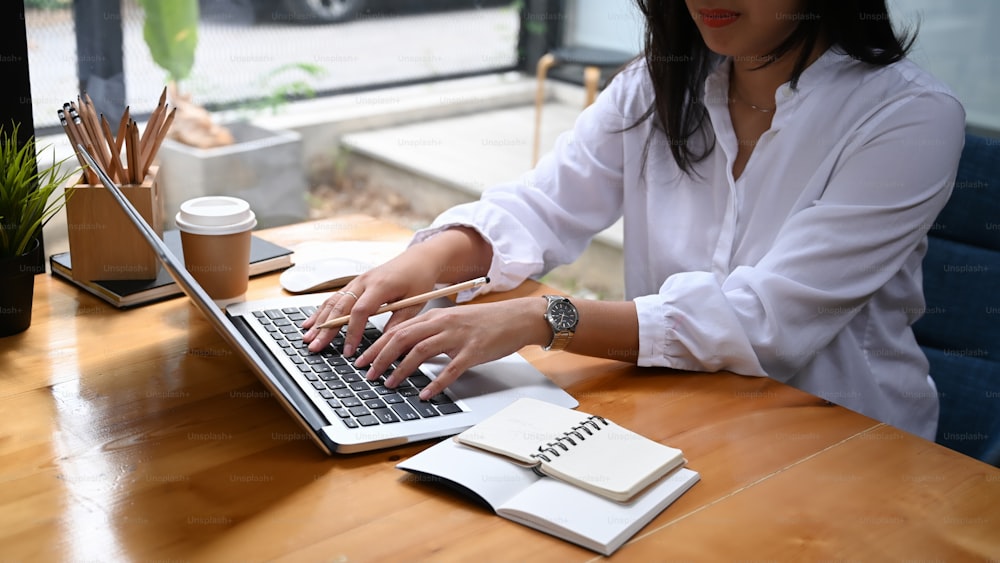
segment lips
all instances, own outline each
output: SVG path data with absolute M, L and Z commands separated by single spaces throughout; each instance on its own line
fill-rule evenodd
M 708 26 L 714 28 L 726 26 L 734 22 L 740 16 L 739 12 L 725 9 L 701 9 L 697 11 L 701 17 L 703 22 Z

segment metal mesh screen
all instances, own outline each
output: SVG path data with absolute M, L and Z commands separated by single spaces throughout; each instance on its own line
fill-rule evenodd
M 201 0 L 199 40 L 192 74 L 180 87 L 202 105 L 234 107 L 257 99 L 256 108 L 268 99 L 280 99 L 282 92 L 316 95 L 350 89 L 511 68 L 517 61 L 518 3 L 464 1 L 440 2 L 418 9 L 407 6 L 426 3 L 384 0 L 361 11 L 347 22 L 309 25 L 297 13 L 279 10 L 273 0 Z M 33 107 L 36 129 L 59 125 L 55 110 L 78 94 L 76 34 L 72 6 L 64 0 L 35 0 L 27 2 L 26 17 Z M 122 0 L 123 58 L 126 102 L 134 116 L 153 110 L 168 75 L 154 63 L 142 35 L 144 13 L 134 0 Z

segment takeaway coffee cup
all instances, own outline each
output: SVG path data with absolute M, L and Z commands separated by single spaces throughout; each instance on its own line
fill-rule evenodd
M 238 198 L 226 196 L 206 196 L 188 200 L 182 203 L 174 221 L 180 231 L 185 267 L 216 303 L 239 300 L 246 293 L 249 279 L 249 261 L 251 238 L 251 231 L 257 224 L 255 215 L 246 201 Z

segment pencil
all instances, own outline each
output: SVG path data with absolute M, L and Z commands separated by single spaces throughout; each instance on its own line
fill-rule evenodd
M 91 155 L 97 154 L 85 127 L 82 122 L 81 118 L 74 106 L 70 108 L 70 113 L 72 117 L 72 122 L 75 126 L 74 130 L 77 135 L 80 142 Z M 88 174 L 88 181 L 93 185 L 97 185 L 100 181 L 96 173 L 87 166 Z
M 96 181 L 96 175 L 87 164 L 84 158 L 77 147 L 81 143 L 75 132 L 71 127 L 66 115 L 66 112 L 60 108 L 57 112 L 60 122 L 69 140 L 87 179 L 88 184 L 94 184 Z
M 60 123 L 71 144 L 72 147 L 82 166 L 86 166 L 86 162 L 83 158 L 78 149 L 76 148 L 78 141 L 75 137 L 75 135 L 71 129 L 67 120 L 65 112 L 63 109 L 58 109 L 57 113 Z
M 489 277 L 481 277 L 475 279 L 453 285 L 383 305 L 374 313 L 376 315 L 401 309 L 424 303 L 437 298 L 455 294 L 469 289 L 473 289 L 489 283 Z M 350 319 L 350 315 L 346 315 L 333 319 L 329 320 L 316 326 L 316 328 L 329 328 L 341 326 L 347 323 Z
M 148 164 L 152 159 L 152 152 L 156 137 L 157 137 L 164 118 L 165 106 L 159 104 L 152 113 L 150 118 L 147 122 L 140 141 L 140 165 L 142 170 L 148 169 Z
M 157 132 L 157 135 L 152 145 L 148 158 L 145 162 L 143 169 L 143 178 L 148 172 L 148 170 L 155 158 L 159 148 L 164 140 L 174 119 L 174 116 L 177 108 L 173 107 L 162 122 Z
M 72 122 L 72 118 L 70 114 L 70 103 L 66 102 L 63 106 L 61 112 L 66 118 L 68 122 L 68 127 L 69 131 L 73 131 L 75 137 L 75 127 Z M 76 141 L 74 141 L 74 146 L 76 146 Z
M 84 93 L 82 98 L 78 99 L 78 110 L 81 116 L 91 144 L 98 152 L 96 156 L 100 158 L 99 163 L 103 165 L 105 169 L 109 168 L 110 160 L 111 155 L 104 142 L 102 142 L 103 138 L 95 107 L 92 100 L 87 93 Z
M 100 117 L 104 139 L 111 154 L 109 161 L 109 167 L 108 172 L 110 176 L 118 182 L 122 182 L 122 176 L 119 172 L 122 167 L 120 161 L 120 153 L 115 153 L 115 140 L 108 121 L 102 113 Z
M 75 117 L 76 113 L 74 108 L 71 103 L 65 103 L 63 107 L 63 111 L 67 119 L 69 132 L 72 136 L 74 145 L 83 144 L 83 132 L 77 129 L 77 126 L 75 122 Z
M 121 152 L 126 132 L 127 125 L 130 119 L 129 110 L 129 106 L 126 106 L 121 117 L 119 124 L 117 136 L 115 138 L 116 143 L 115 148 L 116 154 L 121 154 Z
M 137 149 L 135 135 L 137 128 L 134 121 L 130 120 L 125 133 L 125 156 L 127 168 L 125 180 L 127 184 L 135 184 L 134 180 L 137 173 L 136 168 L 137 168 L 136 157 Z
M 138 123 L 133 120 L 132 127 L 133 145 L 135 149 L 134 160 L 135 167 L 132 176 L 132 183 L 136 185 L 141 184 L 144 178 L 142 175 L 141 149 L 140 133 Z

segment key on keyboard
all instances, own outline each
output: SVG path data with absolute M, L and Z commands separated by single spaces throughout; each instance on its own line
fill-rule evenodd
M 365 377 L 367 369 L 354 367 L 353 360 L 382 334 L 371 322 L 367 325 L 360 345 L 354 356 L 346 357 L 342 354 L 344 327 L 327 348 L 317 353 L 312 353 L 302 341 L 302 322 L 315 312 L 315 307 L 256 310 L 253 315 L 289 359 L 294 363 L 303 377 L 310 382 L 314 392 L 323 398 L 337 416 L 347 427 L 352 428 L 417 420 L 462 412 L 449 396 L 441 393 L 427 401 L 419 400 L 419 391 L 432 381 L 427 375 L 419 371 L 411 375 L 394 389 L 384 386 L 384 375 L 370 382 Z M 395 362 L 385 372 L 389 373 L 398 366 Z

